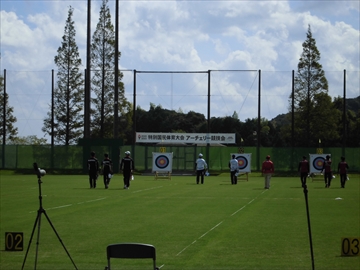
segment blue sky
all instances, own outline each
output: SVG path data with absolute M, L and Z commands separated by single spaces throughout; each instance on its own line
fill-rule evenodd
M 343 70 L 347 69 L 347 98 L 359 97 L 360 70 L 359 65 L 360 49 L 359 27 L 360 1 L 354 1 L 126 1 L 120 0 L 120 49 L 121 53 L 120 68 L 126 70 L 183 71 L 232 70 L 261 70 L 261 115 L 269 120 L 278 115 L 288 111 L 288 100 L 291 90 L 291 71 L 296 70 L 309 23 L 321 55 L 321 63 L 329 83 L 329 94 L 334 97 L 343 94 Z M 86 30 L 87 0 L 65 1 L 44 0 L 40 1 L 0 0 L 1 73 L 7 69 L 7 90 L 10 104 L 14 109 L 20 136 L 35 135 L 42 137 L 41 127 L 49 107 L 51 92 L 51 69 L 56 69 L 54 58 L 61 43 L 69 6 L 73 7 L 77 41 L 84 70 L 86 66 Z M 207 74 L 142 74 L 137 77 L 137 105 L 148 111 L 150 103 L 169 109 L 200 112 L 207 116 Z M 211 116 L 231 116 L 236 110 L 241 120 L 257 117 L 258 85 L 258 73 L 253 71 L 238 72 L 211 72 Z M 133 71 L 123 71 L 127 98 L 133 102 Z M 92 0 L 92 32 L 98 22 L 100 1 Z M 115 2 L 109 1 L 113 23 Z

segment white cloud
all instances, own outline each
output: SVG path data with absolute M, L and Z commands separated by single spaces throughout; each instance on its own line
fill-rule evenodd
M 120 1 L 120 34 L 121 68 L 141 70 L 203 71 L 212 70 L 262 70 L 262 91 L 261 110 L 266 118 L 270 118 L 287 111 L 288 99 L 291 89 L 291 70 L 296 70 L 309 23 L 321 55 L 321 63 L 329 79 L 330 94 L 335 95 L 341 94 L 343 70 L 348 71 L 348 97 L 355 97 L 359 94 L 359 2 L 353 1 Z M 87 29 L 87 1 L 70 1 L 4 1 L 1 7 L 1 67 L 9 70 L 8 79 L 12 83 L 8 87 L 11 105 L 22 124 L 40 132 L 42 124 L 41 120 L 47 114 L 50 91 L 51 69 L 56 69 L 54 58 L 60 45 L 70 4 L 74 9 L 76 39 L 85 69 Z M 193 110 L 207 115 L 207 73 L 195 74 L 139 74 L 137 105 L 148 110 L 150 102 L 168 108 L 182 108 L 185 112 Z M 231 115 L 236 110 L 242 120 L 257 116 L 258 72 L 213 72 L 211 76 L 212 97 L 211 116 Z M 92 1 L 91 19 L 92 31 L 96 28 L 101 1 Z M 132 102 L 133 73 L 125 72 L 126 97 Z M 108 1 L 114 23 L 115 2 Z M 10 70 L 25 71 L 26 75 L 18 73 L 15 80 Z M 21 128 L 23 134 L 27 129 Z

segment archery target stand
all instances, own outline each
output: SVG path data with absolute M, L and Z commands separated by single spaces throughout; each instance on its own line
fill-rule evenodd
M 247 172 L 243 174 L 239 173 L 238 177 L 236 178 L 239 180 L 244 180 L 248 181 L 248 172 Z
M 167 179 L 171 180 L 171 172 L 167 171 L 169 172 L 160 172 L 156 171 L 154 177 L 155 180 L 160 179 Z
M 155 180 L 160 179 L 167 179 L 171 180 L 172 166 L 173 153 L 168 153 L 164 152 L 160 151 L 162 152 L 153 152 L 152 172 L 154 173 L 154 178 Z

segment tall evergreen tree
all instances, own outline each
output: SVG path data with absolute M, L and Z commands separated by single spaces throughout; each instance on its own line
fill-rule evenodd
M 302 45 L 303 51 L 299 60 L 297 71 L 295 77 L 294 88 L 295 86 L 294 95 L 295 127 L 296 125 L 295 133 L 298 146 L 314 146 L 314 143 L 318 141 L 320 135 L 316 130 L 317 117 L 319 116 L 319 110 L 323 109 L 316 101 L 316 96 L 320 94 L 328 94 L 328 82 L 321 64 L 319 63 L 320 59 L 320 53 L 316 45 L 315 39 L 313 38 L 310 25 L 309 24 L 305 42 Z M 326 117 L 320 120 L 326 123 L 330 123 L 333 115 L 326 115 Z
M 113 138 L 114 122 L 114 97 L 115 67 L 115 34 L 114 27 L 111 21 L 111 16 L 108 4 L 108 0 L 103 0 L 100 11 L 99 20 L 95 31 L 92 38 L 91 53 L 91 67 L 93 75 L 91 81 L 95 96 L 91 101 L 92 105 L 91 114 L 91 137 L 102 138 Z M 120 119 L 126 119 L 125 114 L 130 111 L 130 103 L 126 100 L 124 92 L 124 85 L 121 81 L 123 75 L 119 70 L 118 72 L 119 86 L 118 95 Z M 123 123 L 119 131 L 120 137 L 124 136 Z M 130 125 L 132 123 L 126 122 Z
M 18 129 L 14 126 L 14 122 L 15 124 L 17 120 L 16 118 L 13 114 L 13 107 L 10 106 L 8 100 L 9 102 L 9 97 L 7 93 L 4 96 L 4 78 L 1 74 L 0 77 L 0 107 L 1 111 L 0 126 L 0 133 L 3 140 L 5 134 L 6 134 L 5 142 L 7 140 L 11 141 L 15 139 L 18 133 Z M 4 117 L 3 119 L 4 105 L 6 110 L 5 117 L 5 133 L 4 132 Z
M 54 135 L 54 141 L 61 144 L 68 145 L 76 143 L 83 133 L 83 107 L 84 85 L 84 79 L 81 71 L 80 70 L 81 62 L 78 47 L 75 41 L 76 32 L 72 18 L 73 14 L 73 8 L 70 6 L 61 45 L 57 50 L 58 54 L 54 59 L 55 63 L 58 66 L 56 87 L 54 93 L 54 134 L 52 134 L 51 127 L 52 127 L 51 110 L 48 112 L 47 116 L 44 120 L 44 125 L 42 130 L 50 135 Z

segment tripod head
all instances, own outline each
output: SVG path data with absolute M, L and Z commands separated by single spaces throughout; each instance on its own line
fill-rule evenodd
M 46 171 L 43 169 L 39 168 L 36 162 L 34 164 L 33 162 L 33 167 L 35 172 L 39 179 L 43 176 L 47 175 L 46 174 Z

